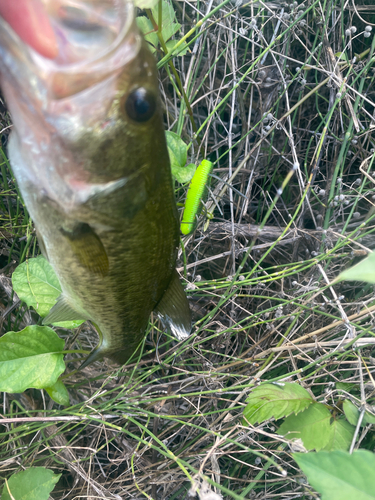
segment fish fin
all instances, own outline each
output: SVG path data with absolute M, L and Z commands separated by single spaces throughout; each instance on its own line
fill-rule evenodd
M 102 346 L 98 346 L 93 350 L 79 367 L 79 371 L 80 370 L 86 367 L 90 364 L 94 362 L 102 359 L 106 354 L 104 349 L 102 349 Z
M 190 335 L 192 326 L 191 313 L 186 295 L 179 278 L 177 271 L 174 270 L 170 284 L 163 296 L 155 308 L 155 312 L 158 314 L 164 325 L 178 340 L 184 340 Z
M 79 370 L 84 368 L 90 364 L 96 361 L 100 360 L 108 354 L 108 349 L 105 345 L 103 341 L 103 335 L 100 329 L 97 324 L 92 322 L 93 325 L 99 337 L 99 341 L 98 344 L 91 352 L 88 356 L 79 367 Z
M 80 314 L 73 309 L 67 302 L 65 297 L 62 293 L 58 298 L 56 303 L 51 309 L 47 316 L 43 320 L 43 324 L 49 324 L 64 321 L 83 320 L 82 314 Z
M 85 268 L 94 273 L 103 277 L 107 275 L 109 270 L 109 262 L 108 257 L 102 242 L 94 230 L 86 223 L 76 223 L 72 230 L 67 230 L 61 227 L 60 231 L 69 241 L 75 254 L 79 261 Z
M 48 256 L 46 248 L 43 237 L 42 237 L 40 233 L 36 228 L 36 234 L 39 246 L 40 249 L 43 256 L 49 261 Z
M 98 325 L 92 322 L 98 334 L 99 338 L 99 342 L 97 346 L 88 356 L 83 362 L 78 369 L 82 369 L 90 364 L 96 361 L 98 361 L 105 357 L 110 359 L 120 365 L 124 364 L 132 355 L 137 349 L 137 343 L 135 346 L 123 339 L 122 345 L 116 345 L 119 343 L 107 341 L 110 339 L 104 337 Z M 139 343 L 142 341 L 139 339 Z
M 83 369 L 93 362 L 98 361 L 105 357 L 110 359 L 120 365 L 122 365 L 130 358 L 128 349 L 119 349 L 114 352 L 113 350 L 109 350 L 102 345 L 104 344 L 100 344 L 92 351 L 79 367 L 79 369 Z

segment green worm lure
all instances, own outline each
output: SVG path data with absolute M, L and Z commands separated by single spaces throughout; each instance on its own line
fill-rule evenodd
M 195 228 L 197 221 L 197 217 L 200 213 L 202 208 L 202 201 L 204 198 L 207 191 L 207 185 L 210 174 L 213 168 L 213 163 L 207 160 L 203 160 L 197 168 L 191 181 L 188 191 L 182 220 L 180 228 L 182 233 L 186 235 L 190 234 Z

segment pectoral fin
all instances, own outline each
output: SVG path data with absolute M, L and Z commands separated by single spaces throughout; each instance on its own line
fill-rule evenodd
M 106 352 L 102 352 L 102 351 L 99 346 L 92 351 L 85 360 L 79 367 L 79 371 L 80 370 L 84 368 L 90 364 L 94 362 L 102 359 L 106 354 Z
M 177 271 L 174 270 L 170 284 L 154 311 L 158 314 L 164 325 L 178 340 L 183 340 L 189 336 L 191 332 L 191 314 L 188 301 L 178 275 Z
M 67 302 L 63 294 L 61 294 L 58 298 L 56 303 L 51 309 L 49 313 L 43 320 L 43 324 L 48 324 L 65 321 L 81 320 L 87 319 L 82 317 L 82 315 L 75 311 Z
M 111 349 L 106 348 L 101 339 L 98 345 L 88 356 L 85 360 L 80 366 L 79 369 L 83 369 L 90 364 L 96 361 L 98 361 L 106 357 L 110 358 L 113 361 L 121 365 L 125 363 L 133 352 L 132 349 L 126 348 L 120 348 L 115 351 Z
M 108 275 L 109 265 L 108 257 L 102 242 L 99 237 L 88 223 L 77 223 L 71 230 L 67 230 L 61 227 L 60 231 L 69 241 L 74 253 L 82 266 L 86 268 L 90 271 L 101 276 Z
M 108 346 L 108 342 L 104 341 L 103 335 L 99 328 L 97 324 L 93 323 L 99 336 L 99 342 L 97 346 L 88 356 L 80 366 L 79 369 L 82 369 L 94 362 L 100 360 L 104 357 L 109 357 L 122 364 L 122 359 L 124 354 L 124 350 L 123 346 L 117 346 L 117 350 L 115 346 Z M 123 361 L 127 358 L 125 357 Z M 116 358 L 119 357 L 119 359 Z
M 96 361 L 100 360 L 108 354 L 107 350 L 103 344 L 103 339 L 100 331 L 98 327 L 97 329 L 99 336 L 99 342 L 98 346 L 94 349 L 93 350 L 79 367 L 80 370 L 84 368 L 90 364 Z
M 36 227 L 36 234 L 39 246 L 40 249 L 43 256 L 49 261 L 48 256 L 44 240 L 39 232 Z

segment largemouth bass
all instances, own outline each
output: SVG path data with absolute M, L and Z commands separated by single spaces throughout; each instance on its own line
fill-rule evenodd
M 178 219 L 164 131 L 155 62 L 136 26 L 133 4 L 124 0 L 44 0 L 43 7 L 55 37 L 57 55 L 52 59 L 46 58 L 24 42 L 4 20 L 0 20 L 0 42 L 1 84 L 14 124 L 9 143 L 9 154 L 12 168 L 26 205 L 35 224 L 41 249 L 52 265 L 61 283 L 62 294 L 44 321 L 45 324 L 74 319 L 89 319 L 97 326 L 101 340 L 82 366 L 106 356 L 122 364 L 132 355 L 144 336 L 151 311 L 156 311 L 173 334 L 179 339 L 187 338 L 191 329 L 191 319 L 187 299 L 174 267 L 179 241 Z

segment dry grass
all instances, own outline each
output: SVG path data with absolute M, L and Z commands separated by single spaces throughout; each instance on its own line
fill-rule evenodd
M 332 283 L 339 273 L 374 248 L 374 137 L 374 36 L 364 37 L 366 25 L 375 26 L 374 6 L 350 3 L 309 1 L 302 4 L 225 2 L 197 31 L 190 54 L 173 59 L 192 108 L 200 143 L 195 140 L 192 125 L 165 65 L 160 70 L 168 126 L 190 143 L 190 161 L 209 158 L 216 164 L 206 211 L 215 215 L 205 231 L 205 214 L 193 235 L 186 237 L 178 266 L 186 283 L 195 320 L 194 334 L 180 345 L 160 334 L 157 321 L 151 324 L 142 359 L 119 370 L 103 361 L 76 373 L 75 355 L 68 355 L 67 383 L 73 407 L 61 408 L 38 391 L 3 395 L 2 414 L 11 420 L 1 427 L 0 475 L 4 478 L 21 468 L 40 464 L 63 474 L 51 497 L 55 499 L 185 499 L 199 490 L 200 500 L 234 499 L 270 499 L 315 498 L 291 456 L 287 442 L 276 433 L 278 424 L 270 421 L 251 429 L 240 419 L 247 395 L 258 382 L 281 380 L 298 381 L 321 402 L 328 402 L 339 412 L 342 395 L 335 387 L 335 382 L 344 381 L 358 386 L 358 398 L 350 396 L 353 402 L 372 402 L 374 387 L 373 329 L 375 305 L 373 286 L 354 282 Z M 37 318 L 12 301 L 9 277 L 15 265 L 35 250 L 33 234 L 25 233 L 29 223 L 9 173 L 2 166 L 2 294 L 3 332 L 20 328 Z M 174 4 L 184 34 L 218 6 L 218 2 L 178 2 Z M 86 324 L 78 336 L 60 330 L 70 346 L 92 347 L 97 341 Z M 357 432 L 355 446 L 374 450 L 374 433 L 368 425 Z M 187 190 L 180 187 L 176 193 L 182 202 Z

